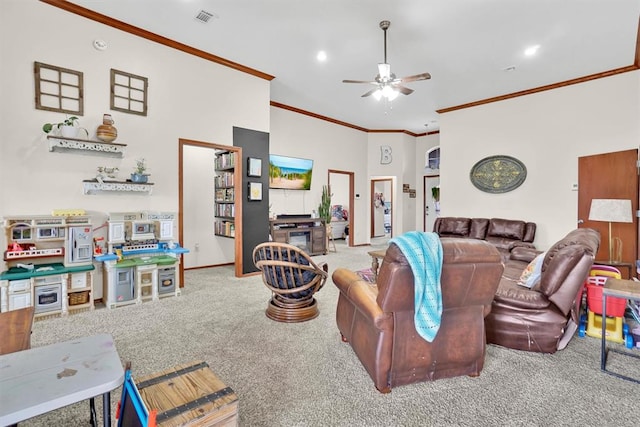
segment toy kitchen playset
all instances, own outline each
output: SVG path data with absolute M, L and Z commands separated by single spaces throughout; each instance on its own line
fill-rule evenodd
M 179 276 L 177 270 L 181 254 L 189 252 L 173 242 L 176 213 L 152 212 L 138 212 L 112 213 L 108 215 L 108 228 L 107 247 L 99 246 L 104 237 L 95 238 L 91 218 L 82 210 L 59 210 L 50 215 L 4 217 L 4 224 L 8 245 L 3 257 L 8 269 L 0 273 L 0 313 L 34 305 L 36 318 L 94 309 L 94 260 L 104 264 L 103 297 L 106 307 L 111 308 L 180 294 Z
M 35 317 L 61 314 L 94 308 L 92 291 L 93 281 L 93 233 L 90 216 L 84 215 L 84 211 L 54 211 L 52 216 L 36 216 L 4 217 L 4 226 L 7 236 L 8 247 L 4 254 L 8 269 L 0 274 L 0 311 L 3 312 L 31 306 L 35 306 Z
M 108 224 L 107 253 L 96 255 L 95 259 L 104 263 L 104 276 L 103 280 L 105 305 L 110 309 L 126 304 L 139 304 L 146 300 L 156 300 L 163 297 L 180 295 L 179 277 L 177 270 L 181 254 L 189 252 L 174 242 L 175 212 L 134 212 L 108 213 Z

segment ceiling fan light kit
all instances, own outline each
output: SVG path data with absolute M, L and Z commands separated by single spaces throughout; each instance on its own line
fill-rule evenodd
M 378 64 L 378 73 L 373 81 L 351 80 L 343 80 L 344 83 L 348 83 L 371 84 L 377 86 L 363 94 L 362 97 L 367 97 L 372 95 L 377 100 L 384 98 L 389 101 L 394 100 L 400 92 L 405 95 L 411 94 L 413 90 L 401 84 L 422 80 L 426 80 L 431 78 L 430 73 L 423 73 L 401 78 L 397 78 L 391 71 L 391 67 L 387 60 L 387 45 L 386 32 L 390 25 L 390 21 L 384 20 L 379 24 L 384 33 L 384 62 Z

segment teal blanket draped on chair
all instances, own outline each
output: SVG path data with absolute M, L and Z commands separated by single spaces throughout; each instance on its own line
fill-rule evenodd
M 407 260 L 414 275 L 414 296 L 415 308 L 414 321 L 417 332 L 428 342 L 432 342 L 439 330 L 442 311 L 441 276 L 443 253 L 442 246 L 439 237 L 436 233 L 428 233 L 416 231 L 412 231 L 391 239 L 390 242 L 397 245 Z

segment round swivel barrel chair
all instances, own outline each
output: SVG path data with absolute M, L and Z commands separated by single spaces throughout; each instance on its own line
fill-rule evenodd
M 313 295 L 323 287 L 328 277 L 328 267 L 326 263 L 316 264 L 307 253 L 297 247 L 285 243 L 273 242 L 267 242 L 255 246 L 253 253 L 253 261 L 257 268 L 261 270 L 263 282 L 272 293 L 266 312 L 267 317 L 273 320 L 288 323 L 301 322 L 313 319 L 319 315 L 318 304 Z

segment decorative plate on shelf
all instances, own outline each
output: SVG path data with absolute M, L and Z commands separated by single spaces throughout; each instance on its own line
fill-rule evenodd
M 470 172 L 470 179 L 474 186 L 482 191 L 490 193 L 503 193 L 511 191 L 517 188 L 525 181 L 527 173 L 525 165 L 519 160 L 509 156 L 497 155 L 485 158 L 477 162 L 472 168 Z

